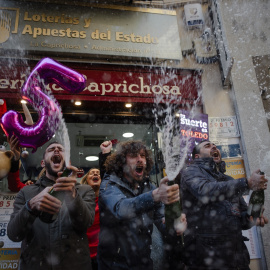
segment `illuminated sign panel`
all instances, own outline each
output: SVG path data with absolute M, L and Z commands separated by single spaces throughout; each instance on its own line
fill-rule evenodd
M 49 5 L 43 5 L 39 3 L 0 1 L 0 14 L 2 25 L 1 29 L 0 48 L 7 50 L 12 53 L 15 50 L 23 55 L 25 50 L 34 54 L 38 54 L 43 52 L 69 54 L 69 57 L 79 55 L 95 57 L 102 56 L 140 58 L 168 59 L 181 60 L 182 56 L 176 15 L 176 11 L 172 11 L 157 9 L 147 9 L 126 7 L 124 11 L 113 6 L 105 8 L 93 6 L 87 6 L 58 5 L 50 3 Z
M 191 160 L 191 154 L 193 149 L 195 145 L 203 140 L 209 140 L 208 114 L 195 114 L 191 111 L 180 110 L 180 121 L 181 143 L 181 149 L 185 149 L 184 148 L 188 143 L 188 148 L 187 152 L 189 156 L 187 157 Z
M 99 65 L 90 65 L 86 68 L 79 65 L 75 67 L 71 65 L 68 66 L 83 74 L 86 78 L 86 86 L 83 92 L 79 94 L 73 95 L 65 91 L 56 84 L 50 84 L 46 87 L 51 90 L 56 99 L 69 99 L 80 98 L 80 100 L 89 100 L 118 101 L 123 102 L 132 100 L 134 102 L 154 102 L 154 98 L 156 94 L 169 95 L 174 95 L 179 97 L 180 103 L 196 104 L 202 104 L 198 94 L 201 90 L 201 76 L 199 72 L 195 71 L 189 71 L 178 69 L 164 69 L 156 67 L 149 68 L 129 66 Z M 28 68 L 23 66 L 12 66 L 12 73 L 8 64 L 0 68 L 0 94 L 2 98 L 20 97 L 20 90 L 29 73 Z M 31 64 L 31 70 L 35 64 Z

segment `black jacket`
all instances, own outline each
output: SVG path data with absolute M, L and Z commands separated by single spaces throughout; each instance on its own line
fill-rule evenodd
M 153 264 L 150 257 L 152 240 L 151 237 L 154 221 L 160 230 L 164 228 L 161 219 L 164 215 L 163 203 L 154 203 L 152 196 L 152 191 L 155 187 L 147 181 L 143 182 L 140 186 L 139 193 L 136 195 L 127 182 L 119 178 L 114 174 L 105 174 L 100 188 L 99 199 L 100 221 L 100 230 L 98 252 L 99 270 L 109 269 L 146 270 L 153 269 Z
M 185 248 L 184 246 L 186 264 L 197 269 L 234 269 L 237 267 L 248 269 L 249 261 L 249 255 L 246 247 L 243 241 L 242 230 L 248 229 L 253 225 L 249 222 L 247 212 L 247 206 L 242 196 L 244 192 L 248 191 L 247 179 L 243 178 L 236 180 L 218 171 L 217 167 L 212 158 L 205 158 L 203 159 L 195 159 L 193 164 L 186 168 L 183 172 L 181 180 L 181 194 L 183 210 L 187 217 L 188 228 L 185 234 Z

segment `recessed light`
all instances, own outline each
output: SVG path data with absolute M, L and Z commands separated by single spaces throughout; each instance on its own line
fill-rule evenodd
M 26 104 L 27 102 L 27 101 L 22 99 L 21 102 L 22 104 Z
M 127 108 L 131 108 L 132 106 L 132 104 L 130 103 L 126 103 L 125 106 Z
M 122 136 L 126 138 L 130 138 L 134 136 L 134 134 L 130 132 L 126 132 L 128 133 L 124 133 Z
M 82 104 L 81 101 L 75 101 L 75 105 L 78 106 L 80 106 Z
M 86 159 L 88 161 L 97 161 L 99 158 L 96 156 L 87 156 Z

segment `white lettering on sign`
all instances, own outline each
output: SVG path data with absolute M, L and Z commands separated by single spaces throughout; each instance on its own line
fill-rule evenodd
M 152 96 L 156 94 L 170 95 L 181 96 L 181 91 L 179 86 L 175 85 L 149 85 L 144 82 L 144 77 L 138 77 L 138 82 L 130 84 L 125 80 L 120 83 L 115 84 L 109 83 L 103 83 L 91 82 L 85 87 L 84 91 L 88 91 L 91 93 L 98 93 L 102 96 L 104 96 L 108 93 L 123 93 L 127 94 L 129 93 L 134 94 L 138 94 L 148 96 Z M 13 79 L 0 79 L 0 89 L 19 89 L 23 86 L 26 75 L 22 74 L 20 79 L 13 80 Z M 47 90 L 56 91 L 64 91 L 62 88 L 55 84 L 48 84 L 46 87 Z M 207 128 L 207 123 L 199 121 L 203 128 Z M 87 79 L 85 75 L 83 76 Z
M 207 122 L 203 122 L 202 120 L 197 120 L 186 118 L 186 115 L 182 114 L 180 114 L 180 119 L 181 125 L 185 125 L 195 127 L 200 127 L 202 132 L 206 132 L 208 131 L 208 127 Z

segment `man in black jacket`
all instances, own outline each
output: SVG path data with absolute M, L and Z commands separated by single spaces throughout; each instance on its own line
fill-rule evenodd
M 18 242 L 22 241 L 21 255 L 20 260 L 20 270 L 26 269 L 31 270 L 66 269 L 64 270 L 74 269 L 87 270 L 91 269 L 91 263 L 86 232 L 87 228 L 91 226 L 94 220 L 95 208 L 95 195 L 93 189 L 87 185 L 81 185 L 77 183 L 76 178 L 77 168 L 70 166 L 72 173 L 70 176 L 61 177 L 64 166 L 64 147 L 55 141 L 46 148 L 41 165 L 46 169 L 45 173 L 36 183 L 21 189 L 17 195 L 14 204 L 14 209 L 7 229 L 8 237 L 13 241 Z M 62 202 L 57 198 L 49 194 L 49 190 L 53 187 L 57 197 L 60 193 L 64 197 Z M 50 223 L 45 223 L 44 217 L 48 215 L 57 215 L 55 220 Z
M 259 175 L 259 170 L 253 173 L 249 179 L 243 178 L 235 179 L 224 174 L 225 166 L 222 166 L 221 156 L 220 152 L 214 144 L 208 141 L 203 141 L 193 149 L 192 157 L 194 162 L 183 171 L 181 182 L 181 194 L 183 206 L 183 211 L 186 215 L 188 224 L 188 228 L 185 233 L 185 246 L 184 251 L 185 263 L 189 269 L 214 269 L 225 270 L 240 269 L 245 270 L 249 269 L 250 260 L 248 251 L 244 243 L 244 238 L 242 235 L 242 230 L 249 229 L 255 224 L 263 226 L 269 221 L 263 216 L 253 223 L 253 218 L 248 216 L 247 211 L 247 206 L 242 195 L 249 190 L 266 189 L 267 180 L 264 175 Z

